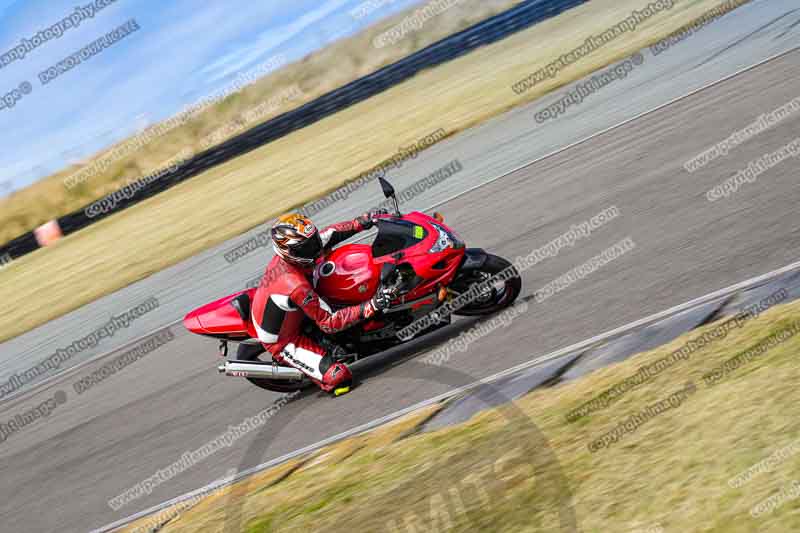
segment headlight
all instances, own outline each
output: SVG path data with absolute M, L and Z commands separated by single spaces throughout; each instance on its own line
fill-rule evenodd
M 453 234 L 437 224 L 431 223 L 433 227 L 437 230 L 437 239 L 430 249 L 430 253 L 437 253 L 452 248 L 458 249 L 464 247 L 464 243 Z

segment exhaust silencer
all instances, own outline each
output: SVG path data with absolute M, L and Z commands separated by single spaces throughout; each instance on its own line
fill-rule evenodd
M 297 369 L 278 365 L 271 363 L 259 363 L 247 361 L 227 361 L 217 369 L 228 376 L 251 378 L 264 378 L 283 381 L 300 381 L 304 379 L 305 375 Z

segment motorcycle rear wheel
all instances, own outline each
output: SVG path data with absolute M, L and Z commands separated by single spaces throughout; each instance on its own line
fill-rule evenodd
M 284 393 L 292 393 L 303 389 L 310 383 L 304 380 L 296 383 L 298 384 L 290 384 L 285 381 L 272 380 L 265 378 L 245 378 L 251 383 L 257 387 L 275 392 Z
M 505 280 L 499 280 L 479 296 L 453 313 L 460 316 L 476 316 L 493 314 L 512 305 L 520 293 L 522 284 L 520 275 L 510 262 L 503 258 L 492 254 L 487 254 L 487 259 L 479 270 L 472 270 L 456 277 L 450 287 L 453 292 L 460 294 L 468 292 L 473 285 L 486 281 L 507 269 L 512 269 L 513 276 Z

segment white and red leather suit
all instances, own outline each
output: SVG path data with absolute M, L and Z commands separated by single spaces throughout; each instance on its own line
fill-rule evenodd
M 315 291 L 310 280 L 313 268 L 306 268 L 290 263 L 276 254 L 268 266 L 252 301 L 252 320 L 264 349 L 269 352 L 275 361 L 292 366 L 305 374 L 323 390 L 327 392 L 352 380 L 352 374 L 346 365 L 334 361 L 318 343 L 302 334 L 302 326 L 305 319 L 313 320 L 323 333 L 327 334 L 342 331 L 375 314 L 375 307 L 369 302 L 341 309 L 335 312 Z M 331 225 L 320 231 L 323 249 L 328 250 L 337 244 L 365 229 L 358 220 Z

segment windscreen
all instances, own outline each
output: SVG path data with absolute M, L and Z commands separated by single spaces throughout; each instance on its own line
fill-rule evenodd
M 392 254 L 410 247 L 425 239 L 428 233 L 422 226 L 409 222 L 401 220 L 390 220 L 380 219 L 378 222 L 378 235 L 372 246 L 373 257 L 379 257 Z

